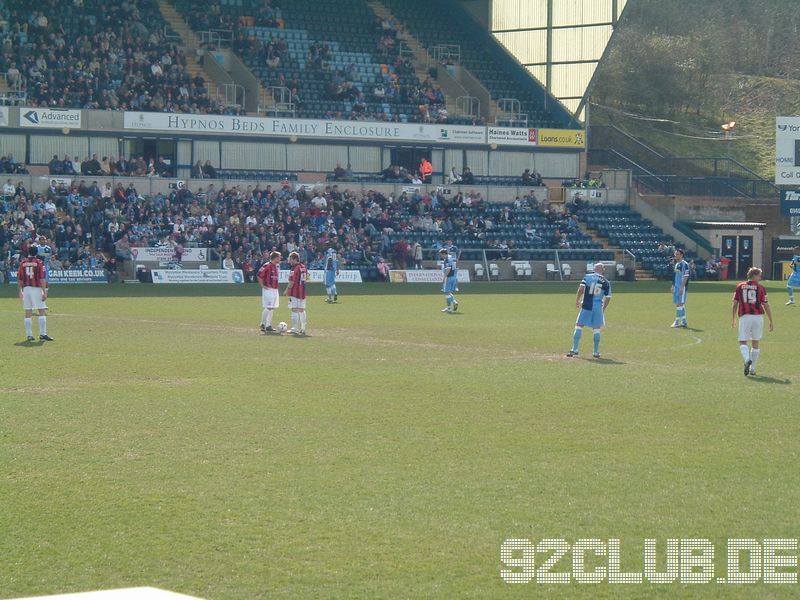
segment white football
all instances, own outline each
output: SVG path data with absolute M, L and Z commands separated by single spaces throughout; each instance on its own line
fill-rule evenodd
M 288 329 L 288 324 L 284 322 L 280 322 L 278 325 L 278 331 L 281 333 L 285 333 Z

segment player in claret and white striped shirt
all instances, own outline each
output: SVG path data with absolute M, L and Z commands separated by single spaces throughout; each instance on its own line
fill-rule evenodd
M 30 246 L 27 258 L 23 258 L 20 264 L 17 275 L 19 294 L 25 313 L 24 323 L 28 342 L 34 341 L 32 330 L 32 322 L 33 310 L 38 310 L 39 334 L 39 339 L 45 341 L 54 341 L 47 333 L 46 322 L 46 314 L 47 284 L 44 264 L 37 256 L 39 249 L 35 246 Z
M 744 376 L 756 375 L 756 367 L 760 353 L 759 343 L 763 333 L 763 314 L 767 314 L 769 321 L 769 331 L 773 331 L 773 320 L 766 290 L 760 283 L 762 272 L 760 268 L 754 267 L 748 270 L 748 280 L 737 285 L 733 298 L 732 311 L 732 327 L 736 326 L 737 315 L 739 322 L 739 338 L 740 350 L 744 363 Z M 753 348 L 748 349 L 748 340 Z

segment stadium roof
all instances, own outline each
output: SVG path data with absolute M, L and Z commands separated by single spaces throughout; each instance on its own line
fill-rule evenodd
M 580 120 L 584 120 L 585 98 L 596 69 L 606 50 L 615 28 L 628 0 L 492 0 L 490 29 L 497 39 L 571 112 Z

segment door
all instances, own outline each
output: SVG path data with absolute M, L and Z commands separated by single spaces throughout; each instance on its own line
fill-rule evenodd
M 175 176 L 176 154 L 176 149 L 177 145 L 175 139 L 160 139 L 152 137 L 144 137 L 142 138 L 125 138 L 125 153 L 130 158 L 142 156 L 146 163 L 152 158 L 157 163 L 160 157 L 169 167 L 168 172 L 170 176 Z
M 420 161 L 423 157 L 431 161 L 431 150 L 427 148 L 401 146 L 401 147 L 391 147 L 391 164 L 403 167 L 412 173 L 416 173 L 419 169 Z
M 736 236 L 722 236 L 721 245 L 721 250 L 720 254 L 721 258 L 728 259 L 729 263 L 727 278 L 732 278 L 732 275 L 737 264 L 736 258 L 737 254 L 737 240 Z
M 747 272 L 753 263 L 753 236 L 738 236 L 738 256 L 736 272 L 738 278 L 742 280 L 747 278 Z

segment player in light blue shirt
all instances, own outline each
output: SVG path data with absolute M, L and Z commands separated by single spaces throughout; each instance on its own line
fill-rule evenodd
M 336 277 L 339 273 L 339 263 L 337 254 L 333 248 L 329 248 L 326 253 L 324 264 L 324 281 L 327 294 L 326 303 L 334 303 L 338 302 L 338 294 L 336 286 Z
M 49 279 L 50 260 L 53 252 L 51 246 L 47 243 L 47 239 L 44 235 L 40 235 L 37 241 L 34 245 L 38 248 L 38 258 L 40 258 L 44 264 L 45 268 L 45 279 Z
M 583 326 L 593 328 L 593 358 L 600 358 L 599 348 L 602 328 L 605 324 L 604 315 L 607 307 L 611 300 L 611 289 L 609 281 L 604 276 L 604 264 L 597 262 L 592 273 L 587 273 L 578 287 L 576 298 L 576 307 L 580 310 L 574 330 L 572 349 L 567 353 L 566 357 L 574 357 L 578 355 Z
M 456 260 L 454 256 L 449 255 L 447 249 L 443 248 L 439 250 L 439 255 L 442 262 L 443 286 L 442 291 L 445 293 L 447 306 L 441 310 L 446 313 L 455 313 L 458 309 L 458 303 L 454 295 L 457 285 L 457 271 Z
M 676 328 L 687 328 L 686 308 L 686 303 L 690 273 L 690 268 L 688 263 L 684 258 L 685 254 L 683 250 L 677 249 L 674 254 L 674 280 L 671 289 L 673 296 L 673 302 L 676 307 L 676 317 L 671 327 Z
M 787 289 L 789 296 L 789 300 L 786 305 L 795 305 L 794 294 L 794 287 L 800 287 L 800 246 L 796 246 L 793 251 L 794 255 L 791 262 L 791 268 L 792 272 L 787 282 Z

